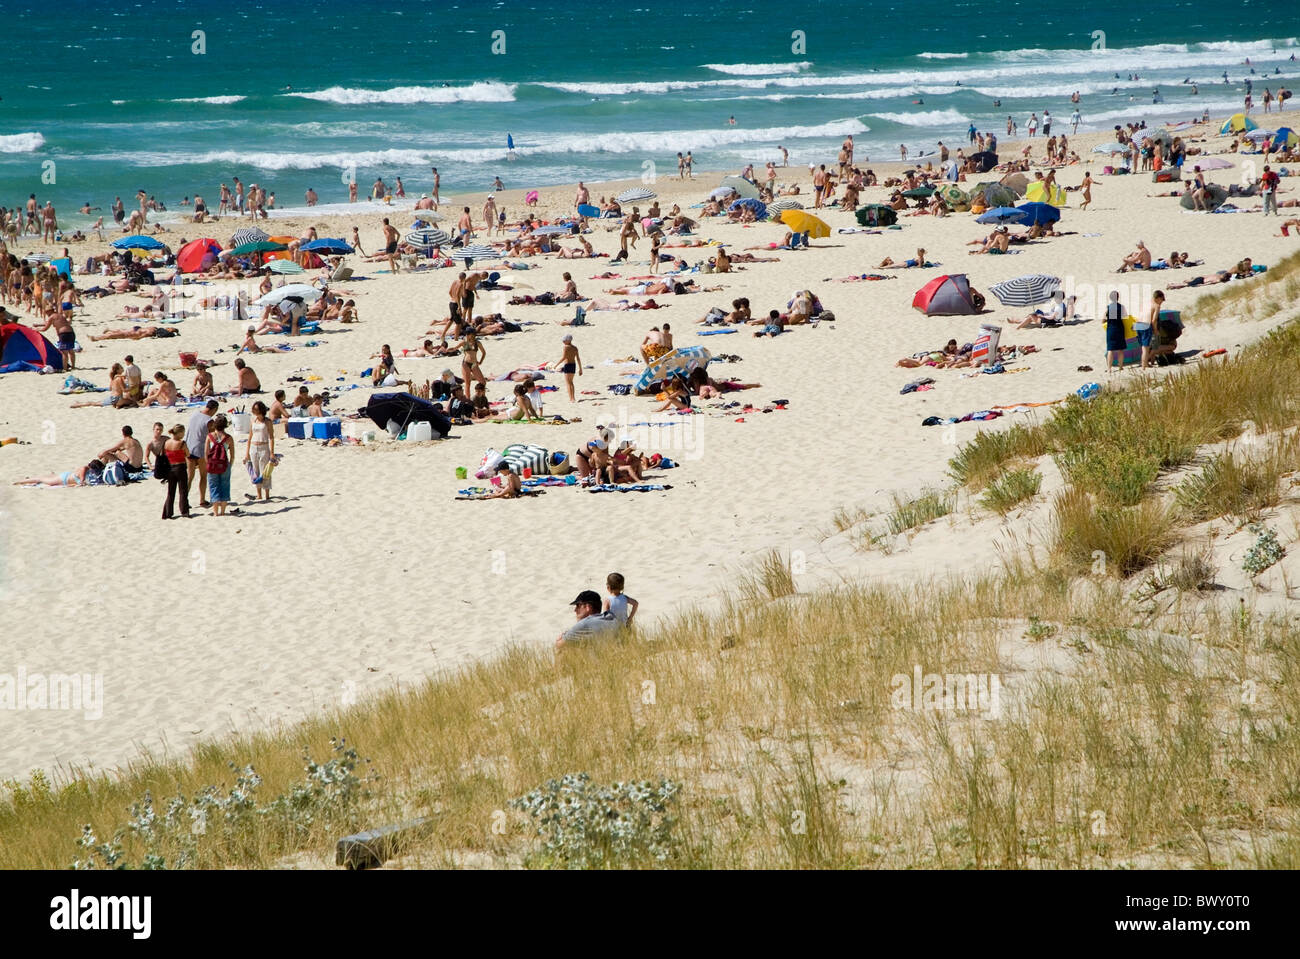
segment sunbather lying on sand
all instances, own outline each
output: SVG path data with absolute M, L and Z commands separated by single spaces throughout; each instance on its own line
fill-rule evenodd
M 178 336 L 180 331 L 175 326 L 136 326 L 129 329 L 109 329 L 89 338 L 93 341 L 116 339 L 129 339 L 136 340 L 153 337 L 164 338 Z
M 915 258 L 905 260 L 897 263 L 887 256 L 878 266 L 877 269 L 898 269 L 928 267 L 932 267 L 936 265 L 925 260 L 925 251 L 922 247 L 917 249 Z
M 980 249 L 969 251 L 971 255 L 992 253 L 997 254 L 1006 254 L 1009 248 L 1010 238 L 1008 229 L 1004 226 L 998 228 L 982 240 L 969 241 L 967 245 L 979 245 Z
M 972 357 L 972 345 L 968 344 L 959 347 L 955 339 L 950 339 L 942 350 L 925 353 L 920 353 L 899 360 L 896 365 L 905 368 L 915 368 L 923 365 L 938 368 L 957 368 L 970 366 Z

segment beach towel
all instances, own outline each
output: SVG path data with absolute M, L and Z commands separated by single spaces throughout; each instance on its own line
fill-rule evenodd
M 664 491 L 674 488 L 670 485 L 642 483 L 627 485 L 601 484 L 587 487 L 588 491 L 593 493 L 610 492 L 619 492 L 623 493 L 636 492 Z
M 706 336 L 730 334 L 740 332 L 735 329 L 714 329 L 712 330 L 697 331 L 697 335 L 702 336 Z

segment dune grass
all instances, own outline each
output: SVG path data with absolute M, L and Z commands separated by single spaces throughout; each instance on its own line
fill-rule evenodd
M 1300 252 L 1293 252 L 1274 264 L 1263 274 L 1247 282 L 1233 281 L 1225 285 L 1213 287 L 1195 301 L 1191 307 L 1183 312 L 1184 321 L 1210 323 L 1233 316 L 1243 316 L 1253 319 L 1264 319 L 1272 316 L 1300 298 Z
M 721 868 L 1263 866 L 1296 862 L 1300 834 L 1300 642 L 1286 622 L 1203 618 L 1131 626 L 1141 618 L 1121 588 L 1102 583 L 1084 604 L 1056 572 L 1014 569 L 1000 577 L 896 587 L 850 587 L 776 604 L 733 603 L 715 616 L 687 613 L 658 630 L 555 662 L 550 651 L 518 648 L 408 691 L 391 693 L 289 729 L 204 745 L 185 763 L 142 762 L 122 772 L 53 785 L 42 778 L 12 789 L 0 807 L 0 864 L 60 868 L 87 855 L 76 843 L 87 823 L 102 844 L 117 835 L 119 864 L 139 868 L 155 856 L 174 866 L 174 847 L 127 828 L 131 807 L 149 791 L 157 804 L 216 785 L 228 796 L 238 770 L 255 769 L 260 808 L 302 793 L 305 748 L 322 760 L 342 736 L 359 751 L 359 785 L 350 804 L 317 798 L 309 816 L 237 816 L 181 841 L 193 854 L 183 865 L 254 866 L 331 863 L 333 841 L 344 831 L 424 814 L 432 824 L 401 860 L 407 866 L 479 865 Z M 596 783 L 670 783 L 677 790 L 626 859 L 607 845 L 593 850 L 545 844 L 519 802 L 551 781 L 580 772 Z M 894 695 L 918 667 L 927 674 L 996 674 L 1002 681 L 1002 713 L 898 709 Z M 1009 658 L 1031 616 L 1060 626 L 1033 641 L 1059 658 L 1054 670 L 1023 673 Z M 1242 682 L 1252 679 L 1259 696 L 1243 706 Z M 1195 631 L 1199 645 L 1169 639 Z M 616 800 L 590 803 L 595 817 Z
M 1021 468 L 1007 471 L 990 484 L 981 499 L 981 504 L 1003 516 L 1018 505 L 1038 494 L 1041 487 L 1042 475 L 1032 468 Z
M 933 520 L 950 514 L 953 509 L 954 497 L 951 492 L 931 489 L 927 489 L 914 497 L 897 494 L 893 495 L 893 508 L 886 518 L 886 522 L 889 533 L 896 536 L 909 530 L 916 529 Z

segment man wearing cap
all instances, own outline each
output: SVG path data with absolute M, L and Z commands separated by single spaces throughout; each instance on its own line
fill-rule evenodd
M 206 498 L 207 484 L 205 449 L 210 422 L 217 412 L 219 405 L 215 399 L 210 399 L 202 410 L 197 410 L 192 414 L 186 427 L 184 436 L 187 458 L 187 471 L 185 491 L 188 496 L 196 471 L 200 477 L 199 490 L 201 507 L 210 506 Z
M 568 645 L 580 645 L 589 640 L 610 635 L 620 628 L 620 623 L 612 613 L 602 612 L 602 601 L 599 594 L 591 590 L 583 590 L 571 604 L 575 611 L 576 622 L 560 634 L 556 641 L 556 648 L 561 649 Z

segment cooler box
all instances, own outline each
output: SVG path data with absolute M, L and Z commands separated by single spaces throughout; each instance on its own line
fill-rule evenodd
M 342 437 L 342 422 L 340 417 L 319 417 L 311 419 L 311 438 L 325 440 Z
M 972 354 L 972 366 L 977 366 L 989 364 L 996 362 L 1001 330 L 1000 326 L 989 324 L 981 324 L 980 333 L 973 345 Z
M 408 425 L 406 435 L 406 440 L 412 442 L 420 442 L 431 441 L 433 437 L 432 424 L 425 422 L 413 422 Z
M 241 435 L 249 434 L 251 428 L 252 415 L 248 413 L 231 413 L 230 418 L 234 432 Z
M 179 353 L 179 357 L 182 368 L 188 369 L 195 368 L 197 363 L 197 352 L 187 352 L 183 351 Z
M 313 420 L 310 418 L 290 418 L 286 424 L 286 433 L 289 438 L 300 439 L 312 438 L 313 432 Z

